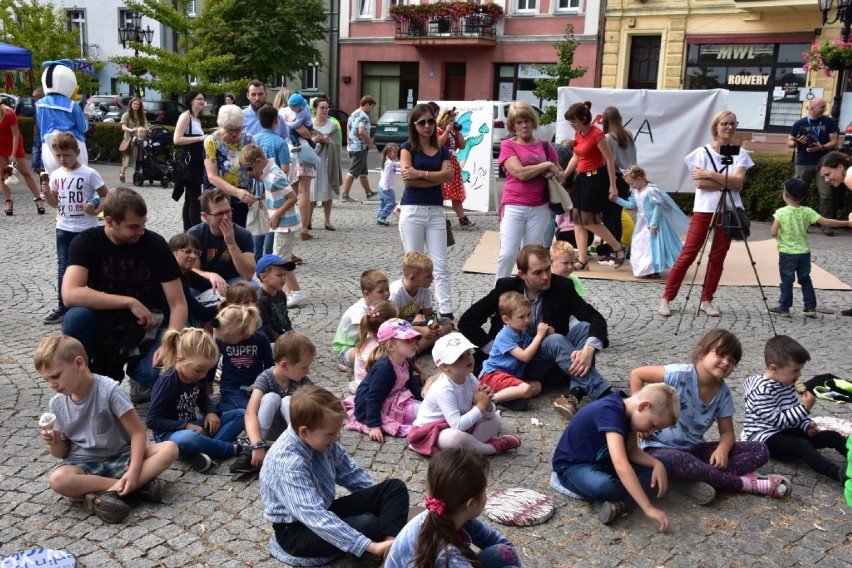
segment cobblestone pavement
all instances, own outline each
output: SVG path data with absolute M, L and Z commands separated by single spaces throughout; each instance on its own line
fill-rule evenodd
M 6 439 L 0 452 L 0 557 L 35 546 L 69 550 L 83 566 L 275 566 L 266 548 L 271 528 L 263 518 L 257 483 L 232 483 L 225 463 L 208 474 L 197 474 L 180 461 L 162 476 L 169 484 L 164 505 L 134 504 L 126 522 L 108 526 L 47 489 L 46 476 L 55 463 L 37 436 L 36 419 L 46 408 L 51 392 L 32 366 L 32 353 L 39 339 L 59 330 L 40 321 L 56 303 L 54 225 L 52 215 L 38 216 L 23 186 L 17 186 L 15 216 L 0 218 L 2 351 L 0 355 L 0 418 Z M 708 507 L 695 506 L 677 494 L 666 495 L 660 504 L 672 520 L 668 534 L 659 534 L 639 511 L 607 528 L 599 523 L 587 503 L 572 501 L 549 490 L 551 452 L 566 423 L 550 406 L 556 391 L 548 391 L 531 404 L 529 412 L 504 412 L 504 431 L 522 436 L 521 449 L 491 459 L 490 488 L 522 486 L 550 494 L 558 510 L 550 521 L 537 527 L 501 528 L 519 548 L 527 566 L 831 566 L 852 566 L 852 510 L 846 509 L 839 484 L 819 478 L 803 464 L 770 462 L 763 471 L 790 475 L 795 487 L 792 497 L 777 502 L 750 495 L 724 494 Z M 763 370 L 762 346 L 771 333 L 757 287 L 722 287 L 716 301 L 723 314 L 719 320 L 687 314 L 679 335 L 673 335 L 678 318 L 663 319 L 655 313 L 662 286 L 657 283 L 629 283 L 594 280 L 586 283 L 589 299 L 609 321 L 611 346 L 598 357 L 598 369 L 618 387 L 628 388 L 628 371 L 638 365 L 686 362 L 692 346 L 707 329 L 719 324 L 737 333 L 744 345 L 745 357 L 729 381 L 741 412 L 742 381 L 748 374 Z M 292 314 L 295 327 L 308 334 L 319 348 L 311 377 L 342 397 L 348 380 L 336 368 L 329 347 L 341 313 L 357 299 L 359 274 L 368 267 L 379 267 L 393 279 L 399 277 L 402 251 L 397 229 L 374 226 L 375 202 L 334 205 L 333 220 L 337 232 L 324 232 L 319 216 L 315 240 L 297 245 L 296 253 L 306 260 L 297 275 L 312 300 Z M 805 374 L 832 372 L 851 377 L 850 318 L 821 314 L 815 319 L 794 318 L 777 322 L 778 332 L 793 335 L 810 350 L 812 357 Z M 408 482 L 414 504 L 422 500 L 427 462 L 392 437 L 382 447 L 361 434 L 342 432 L 342 443 L 377 480 L 393 475 Z M 481 215 L 471 231 L 455 231 L 457 244 L 449 251 L 457 316 L 489 289 L 493 276 L 461 274 L 461 267 L 485 230 L 498 227 L 494 215 Z M 811 232 L 815 262 L 852 284 L 852 233 L 841 229 L 833 239 Z M 154 187 L 141 190 L 149 205 L 149 228 L 168 238 L 180 229 L 179 205 L 169 198 L 171 190 Z M 839 309 L 852 306 L 852 294 L 845 291 L 817 291 L 821 305 Z M 819 401 L 814 414 L 852 418 L 850 408 Z M 110 188 L 117 185 L 117 166 L 99 166 Z M 335 566 L 371 566 L 378 560 L 347 558 L 338 561 Z M 758 224 L 755 238 L 767 238 L 768 227 Z M 765 291 L 772 306 L 778 290 L 769 288 Z M 352 197 L 364 197 L 356 183 Z M 533 417 L 540 419 L 543 426 L 530 425 Z M 683 305 L 684 292 L 675 305 Z M 758 261 L 775 263 L 775 257 Z

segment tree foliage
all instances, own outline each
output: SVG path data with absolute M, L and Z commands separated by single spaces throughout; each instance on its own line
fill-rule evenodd
M 587 71 L 587 67 L 573 67 L 574 55 L 579 43 L 574 36 L 574 29 L 572 24 L 568 24 L 565 29 L 565 34 L 562 40 L 554 44 L 558 57 L 558 62 L 554 65 L 541 65 L 535 66 L 543 73 L 551 78 L 534 79 L 535 87 L 533 92 L 536 97 L 545 100 L 557 100 L 559 87 L 568 85 L 571 79 L 582 77 Z M 546 106 L 540 120 L 541 124 L 548 124 L 556 121 L 556 106 Z
M 315 43 L 327 39 L 326 16 L 321 0 L 207 0 L 197 23 L 196 31 L 200 47 L 207 56 L 234 55 L 233 63 L 222 75 L 229 80 L 251 78 L 266 80 L 277 75 L 295 76 L 308 65 L 324 62 L 321 54 Z
M 15 0 L 0 7 L 0 41 L 31 50 L 35 86 L 40 84 L 41 66 L 44 61 L 63 59 L 80 59 L 80 47 L 77 42 L 77 34 L 73 31 L 68 31 L 66 27 L 66 16 L 64 11 L 51 1 L 27 0 Z M 19 85 L 15 90 L 19 94 L 29 94 L 30 84 Z M 86 80 L 77 72 L 78 83 L 82 85 Z

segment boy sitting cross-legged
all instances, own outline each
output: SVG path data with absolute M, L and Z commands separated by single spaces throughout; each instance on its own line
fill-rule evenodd
M 409 510 L 409 495 L 405 484 L 397 479 L 388 479 L 376 485 L 337 441 L 346 414 L 340 401 L 330 392 L 315 385 L 299 388 L 292 397 L 290 408 L 290 425 L 269 450 L 260 474 L 260 490 L 266 519 L 272 522 L 274 534 L 270 542 L 270 551 L 278 560 L 295 565 L 317 565 L 327 563 L 344 551 L 360 557 L 367 551 L 380 557 L 389 549 L 394 539 L 407 522 Z M 340 485 L 351 491 L 349 495 L 335 498 L 335 485 Z
M 278 337 L 273 346 L 273 355 L 275 366 L 262 372 L 250 388 L 250 396 L 245 415 L 245 429 L 250 442 L 251 453 L 239 456 L 230 467 L 231 473 L 247 473 L 258 471 L 263 463 L 267 449 L 286 429 L 290 422 L 290 414 L 289 410 L 292 394 L 301 387 L 313 384 L 307 374 L 316 354 L 316 349 L 311 340 L 302 333 L 292 331 Z
M 519 378 L 523 375 L 526 365 L 534 356 L 545 337 L 554 332 L 554 328 L 543 322 L 537 325 L 535 338 L 527 332 L 531 321 L 531 304 L 520 292 L 509 291 L 502 294 L 499 299 L 498 311 L 505 326 L 498 332 L 494 340 L 489 357 L 484 363 L 479 379 L 481 384 L 489 386 L 494 393 L 494 401 L 512 410 L 526 410 L 528 400 L 541 392 L 542 384 L 538 381 L 525 381 Z
M 353 372 L 359 333 L 359 326 L 362 319 L 368 312 L 369 308 L 389 299 L 389 282 L 387 276 L 382 272 L 376 269 L 368 269 L 361 274 L 360 283 L 362 297 L 345 311 L 337 328 L 332 344 L 333 351 L 338 360 L 338 369 L 347 372 Z
M 627 501 L 640 507 L 646 515 L 658 523 L 660 531 L 665 531 L 669 525 L 666 514 L 652 505 L 646 493 L 656 487 L 658 498 L 666 493 L 668 482 L 667 472 L 663 463 L 644 452 L 638 445 L 637 436 L 645 438 L 660 430 L 677 424 L 680 413 L 680 399 L 673 387 L 662 383 L 648 384 L 632 397 L 626 397 L 620 391 L 597 400 L 579 410 L 560 438 L 552 460 L 553 470 L 560 485 L 560 490 L 575 498 L 594 500 L 599 520 L 605 524 L 610 524 L 625 511 Z
M 282 335 L 293 330 L 288 314 L 287 305 L 287 297 L 283 289 L 285 285 L 287 274 L 295 268 L 293 261 L 286 261 L 275 253 L 261 256 L 257 264 L 256 274 L 261 283 L 261 289 L 258 295 L 256 304 L 262 323 L 262 330 L 270 342 L 274 343 Z
M 404 255 L 402 264 L 403 278 L 390 284 L 390 301 L 394 303 L 398 311 L 398 318 L 407 320 L 421 336 L 418 346 L 418 355 L 430 351 L 436 340 L 452 331 L 452 322 L 448 319 L 437 320 L 432 305 L 432 300 L 430 287 L 433 281 L 433 262 L 426 254 L 412 250 Z
M 34 356 L 35 367 L 56 393 L 49 402 L 50 422 L 46 420 L 40 435 L 47 445 L 51 455 L 62 460 L 62 464 L 50 474 L 49 485 L 55 492 L 73 499 L 82 499 L 87 513 L 96 515 L 107 523 L 119 523 L 129 514 L 129 507 L 122 499 L 135 492 L 141 497 L 154 502 L 161 502 L 164 485 L 156 478 L 178 458 L 178 446 L 172 442 L 148 445 L 145 427 L 127 395 L 115 380 L 89 372 L 87 355 L 79 340 L 63 335 L 52 335 L 41 341 Z

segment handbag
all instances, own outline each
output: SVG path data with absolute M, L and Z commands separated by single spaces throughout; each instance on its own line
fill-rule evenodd
M 131 140 L 129 139 L 126 139 L 122 140 L 118 148 L 120 153 L 126 153 L 130 147 Z
M 320 163 L 320 158 L 316 151 L 308 144 L 305 143 L 300 146 L 301 149 L 298 153 L 298 159 L 300 163 L 310 166 L 318 166 Z
M 456 242 L 453 234 L 451 229 L 452 225 L 450 219 L 446 219 L 446 231 L 447 247 L 453 246 Z
M 265 235 L 270 231 L 269 224 L 269 220 L 268 211 L 264 199 L 257 199 L 253 204 L 249 205 L 246 224 L 246 229 L 254 236 L 260 236 Z
M 547 179 L 547 188 L 549 201 L 548 206 L 555 214 L 560 215 L 565 213 L 573 209 L 573 203 L 571 198 L 560 182 L 554 176 Z

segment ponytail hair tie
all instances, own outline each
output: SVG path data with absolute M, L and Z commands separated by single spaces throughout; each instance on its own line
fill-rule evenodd
M 446 506 L 446 504 L 443 500 L 429 496 L 425 497 L 425 506 L 428 511 L 436 514 L 440 516 L 444 514 Z
M 369 306 L 368 309 L 368 315 L 372 318 L 374 319 L 380 317 L 380 312 L 373 306 Z
M 220 326 L 220 321 L 217 316 L 216 318 L 213 319 L 212 324 L 211 324 L 214 329 L 218 329 Z

